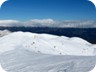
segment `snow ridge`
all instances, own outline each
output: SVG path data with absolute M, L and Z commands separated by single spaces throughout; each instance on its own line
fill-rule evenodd
M 39 34 L 27 32 L 16 32 L 12 33 L 3 37 L 0 38 L 0 53 L 15 49 L 16 48 L 21 48 L 34 52 L 46 54 L 59 55 L 77 55 L 90 56 L 94 55 L 94 47 L 92 47 L 92 44 L 83 39 L 76 37 L 68 38 L 70 37 L 62 36 L 58 36 L 46 34 Z

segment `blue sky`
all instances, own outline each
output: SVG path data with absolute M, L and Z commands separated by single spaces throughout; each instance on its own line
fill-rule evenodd
M 92 3 L 87 0 L 10 0 L 8 1 L 3 4 L 1 9 L 0 10 L 0 20 L 8 19 L 21 20 L 26 21 L 32 19 L 46 19 L 50 18 L 56 20 L 96 20 L 96 11 L 95 7 Z

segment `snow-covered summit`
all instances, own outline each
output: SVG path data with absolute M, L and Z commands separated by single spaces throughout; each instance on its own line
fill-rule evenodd
M 91 46 L 92 44 L 80 38 L 75 37 L 71 38 L 63 36 L 58 36 L 46 34 L 40 34 L 25 32 L 15 32 L 13 33 L 12 33 L 3 37 L 0 38 L 0 53 L 4 52 L 18 48 L 22 48 L 33 52 L 46 54 L 59 55 L 77 55 L 90 56 L 94 55 L 94 47 Z

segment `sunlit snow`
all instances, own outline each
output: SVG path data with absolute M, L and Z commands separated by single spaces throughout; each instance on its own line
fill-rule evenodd
M 95 49 L 95 45 L 92 44 L 83 39 L 76 37 L 68 38 L 70 37 L 62 36 L 58 36 L 46 34 L 39 34 L 27 32 L 15 32 L 10 34 L 9 34 L 0 38 L 0 63 L 2 64 L 3 68 L 9 72 L 87 72 L 94 68 L 96 61 L 96 56 L 95 58 L 96 53 Z

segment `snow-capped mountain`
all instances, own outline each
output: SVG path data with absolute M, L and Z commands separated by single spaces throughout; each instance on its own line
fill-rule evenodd
M 95 65 L 96 61 L 95 52 L 95 45 L 92 44 L 88 42 L 87 41 L 77 37 L 73 37 L 71 38 L 64 36 L 58 36 L 46 34 L 39 34 L 27 32 L 15 32 L 10 34 L 9 34 L 0 38 L 0 62 L 5 70 L 8 72 L 87 72 L 91 70 Z
M 36 52 L 40 52 L 46 54 L 62 55 L 82 55 L 86 56 L 86 55 L 88 56 L 93 55 L 94 48 L 92 47 L 90 43 L 80 38 L 75 37 L 71 38 L 66 37 L 64 36 L 60 36 L 62 37 L 52 35 L 44 34 L 39 34 L 31 33 L 25 32 L 27 33 L 19 32 L 14 32 L 14 33 L 7 35 L 1 38 L 0 39 L 0 49 L 1 47 L 0 52 L 6 51 L 5 50 L 17 48 L 19 47 L 29 50 Z

